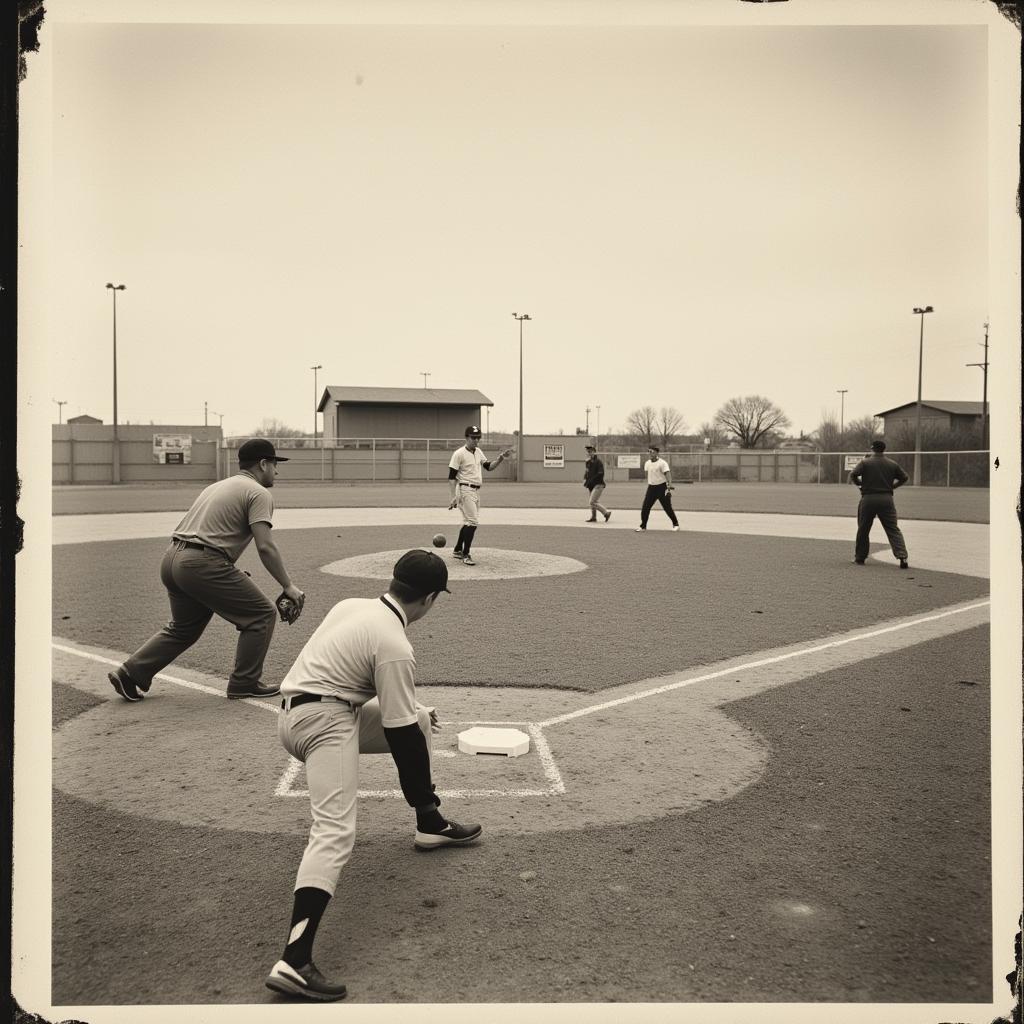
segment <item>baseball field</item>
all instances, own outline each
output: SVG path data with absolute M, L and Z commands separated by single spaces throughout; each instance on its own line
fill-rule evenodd
M 609 486 L 610 522 L 587 525 L 582 487 L 508 484 L 486 487 L 473 568 L 451 561 L 450 589 L 429 617 L 411 627 L 420 697 L 441 715 L 433 771 L 445 813 L 484 825 L 478 844 L 418 855 L 412 848 L 413 821 L 389 756 L 363 757 L 356 847 L 317 935 L 317 964 L 349 986 L 348 1004 L 875 1004 L 929 1008 L 955 1003 L 964 1021 L 1009 998 L 994 986 L 993 962 L 1012 969 L 1012 950 L 993 950 L 990 624 L 987 491 L 908 489 L 896 496 L 912 568 L 899 571 L 877 524 L 867 565 L 851 565 L 857 492 L 842 486 L 714 485 L 677 486 L 678 534 L 656 510 L 647 534 L 636 535 L 641 484 Z M 52 1005 L 62 1007 L 116 1006 L 254 1004 L 251 1017 L 284 1003 L 261 984 L 282 947 L 310 815 L 303 774 L 276 742 L 277 701 L 225 701 L 236 631 L 218 618 L 137 704 L 120 701 L 105 674 L 167 621 L 167 602 L 156 571 L 170 531 L 200 488 L 56 488 L 53 561 Z M 275 631 L 263 678 L 278 682 L 333 602 L 382 593 L 387 569 L 402 551 L 459 531 L 444 484 L 348 487 L 276 486 L 275 536 L 294 581 L 308 594 L 302 618 Z M 458 732 L 482 721 L 519 729 L 531 736 L 530 752 L 516 759 L 460 753 Z M 251 549 L 239 564 L 272 596 L 276 586 Z

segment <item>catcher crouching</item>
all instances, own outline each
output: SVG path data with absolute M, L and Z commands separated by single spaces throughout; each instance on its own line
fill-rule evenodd
M 228 679 L 227 696 L 232 699 L 274 696 L 281 687 L 261 682 L 263 666 L 278 615 L 290 624 L 300 616 L 306 595 L 292 582 L 271 534 L 274 505 L 271 492 L 277 472 L 277 463 L 288 460 L 277 455 L 272 442 L 259 438 L 246 441 L 238 450 L 239 473 L 205 488 L 179 523 L 160 565 L 160 575 L 170 603 L 171 621 L 107 676 L 115 691 L 126 701 L 140 701 L 151 688 L 153 677 L 198 640 L 215 612 L 235 626 L 239 633 L 234 667 Z M 275 605 L 235 563 L 253 540 L 263 565 L 283 589 Z

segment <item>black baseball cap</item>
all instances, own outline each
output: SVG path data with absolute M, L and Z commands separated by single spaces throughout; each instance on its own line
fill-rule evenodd
M 482 433 L 480 427 L 475 425 L 471 425 L 473 426 L 469 426 L 465 429 L 464 436 L 468 437 L 472 435 L 477 436 L 482 436 Z
M 393 578 L 415 590 L 419 596 L 441 591 L 451 593 L 447 586 L 448 578 L 448 569 L 446 563 L 436 554 L 420 549 L 414 549 L 405 553 L 396 563 L 393 569 Z
M 592 451 L 596 451 L 596 446 L 592 444 L 588 444 L 586 445 L 585 446 L 585 450 Z
M 238 462 L 255 462 L 265 459 L 277 462 L 289 461 L 288 457 L 282 457 L 277 455 L 273 444 L 268 440 L 260 438 L 254 438 L 243 443 L 238 450 Z
M 871 446 L 872 450 L 877 451 L 884 451 L 886 448 L 886 443 L 880 439 L 876 439 L 871 442 Z
M 650 450 L 661 453 L 660 452 L 660 448 L 656 445 L 652 444 L 648 446 L 648 450 Z

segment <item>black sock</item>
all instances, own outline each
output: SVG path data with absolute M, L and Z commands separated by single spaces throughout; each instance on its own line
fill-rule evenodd
M 477 527 L 472 525 L 463 527 L 466 535 L 463 544 L 463 552 L 465 555 L 469 555 L 472 542 Z
M 463 526 L 460 530 L 458 538 L 454 547 L 454 552 L 463 552 L 464 548 L 465 536 L 467 527 Z
M 323 913 L 331 897 L 329 893 L 322 889 L 314 887 L 303 887 L 295 891 L 293 912 L 288 941 L 281 959 L 294 968 L 300 968 L 310 963 L 312 959 L 312 948 L 316 932 Z

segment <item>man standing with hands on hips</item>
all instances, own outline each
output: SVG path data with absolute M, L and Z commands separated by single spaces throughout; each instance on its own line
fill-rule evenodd
M 647 477 L 648 483 L 641 511 L 641 523 L 635 532 L 646 532 L 650 512 L 655 502 L 659 502 L 671 520 L 673 531 L 678 531 L 679 527 L 678 521 L 672 505 L 670 493 L 673 489 L 671 481 L 671 470 L 667 461 L 660 457 L 660 450 L 658 446 L 652 445 L 648 448 L 649 458 L 644 467 Z
M 908 481 L 908 475 L 896 462 L 885 456 L 886 443 L 877 439 L 871 442 L 872 455 L 860 461 L 849 474 L 849 481 L 860 487 L 861 495 L 857 513 L 858 527 L 855 544 L 855 564 L 864 565 L 870 551 L 869 538 L 871 528 L 876 517 L 881 521 L 894 555 L 898 560 L 901 569 L 908 569 L 908 552 L 898 521 L 893 495 L 894 490 Z
M 453 556 L 471 567 L 477 563 L 471 558 L 471 547 L 479 521 L 480 493 L 482 482 L 481 469 L 491 471 L 512 454 L 512 449 L 503 450 L 495 461 L 491 462 L 477 446 L 482 435 L 479 426 L 472 425 L 465 429 L 466 443 L 453 453 L 449 466 L 450 510 L 458 507 L 462 514 L 463 524 L 453 549 Z
M 482 833 L 481 825 L 459 825 L 441 815 L 431 773 L 431 731 L 438 727 L 435 711 L 417 703 L 414 654 L 406 630 L 432 610 L 440 593 L 448 593 L 448 570 L 441 557 L 415 548 L 397 560 L 387 593 L 378 598 L 350 598 L 337 603 L 309 639 L 281 684 L 282 710 L 278 719 L 278 736 L 286 751 L 305 765 L 312 820 L 309 838 L 295 880 L 293 910 L 284 951 L 264 981 L 269 989 L 317 1001 L 336 1001 L 346 996 L 346 985 L 323 977 L 312 960 L 313 944 L 320 920 L 335 890 L 341 871 L 351 856 L 355 839 L 360 754 L 390 752 L 396 764 L 402 792 L 416 816 L 414 847 L 424 851 L 472 842 Z

